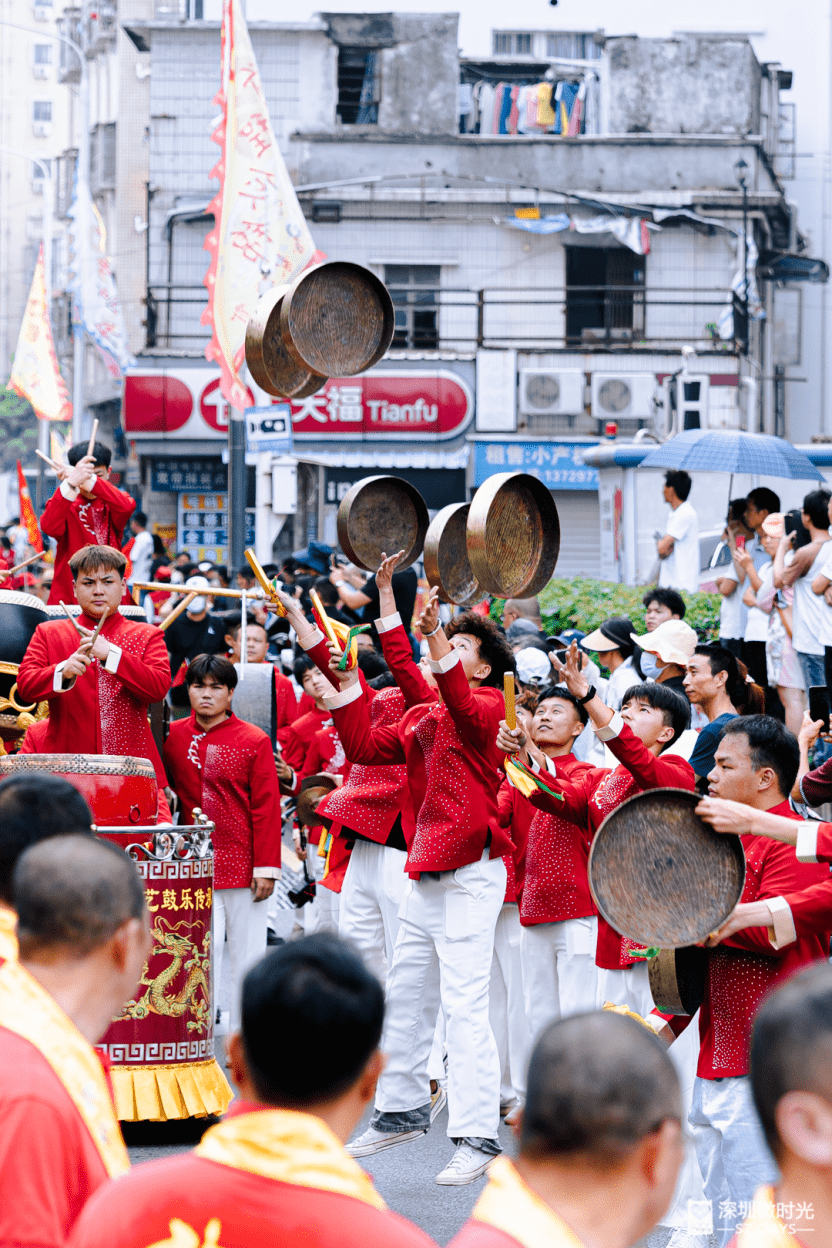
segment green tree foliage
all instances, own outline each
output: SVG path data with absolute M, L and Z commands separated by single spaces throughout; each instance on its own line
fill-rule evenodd
M 35 452 L 38 437 L 37 418 L 30 403 L 13 392 L 2 388 L 0 392 L 0 471 L 14 470 L 18 458 L 25 467 L 35 462 Z

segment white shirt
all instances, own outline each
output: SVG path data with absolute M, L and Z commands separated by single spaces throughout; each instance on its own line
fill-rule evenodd
M 757 607 L 748 608 L 744 640 L 749 642 L 766 641 L 768 637 L 769 625 L 769 614 Z M 770 584 L 773 571 L 773 561 L 769 560 L 757 569 L 762 582 L 760 589 L 764 591 L 767 583 Z
M 825 601 L 824 596 L 814 596 L 817 603 L 821 604 L 821 611 L 820 618 L 821 624 L 820 639 L 824 646 L 832 647 L 832 609 Z M 823 545 L 821 553 L 828 553 L 819 574 L 832 582 L 832 543 Z
M 822 595 L 815 595 L 812 590 L 812 582 L 826 568 L 832 571 L 832 549 L 828 542 L 824 542 L 808 571 L 794 582 L 793 625 L 792 644 L 795 652 L 822 656 L 826 644 L 832 645 L 832 628 L 830 624 L 830 610 Z M 829 643 L 825 642 L 824 637 L 830 637 Z
M 632 663 L 632 658 L 627 658 L 611 675 L 608 680 L 604 700 L 607 706 L 614 711 L 620 711 L 623 697 L 629 688 L 642 682 Z
M 682 502 L 676 510 L 671 510 L 667 523 L 665 533 L 674 539 L 674 548 L 670 555 L 660 561 L 659 586 L 670 587 L 696 593 L 699 589 L 700 556 L 699 545 L 698 522 L 696 511 L 689 502 Z
M 146 529 L 136 535 L 130 553 L 130 558 L 132 566 L 132 572 L 131 581 L 146 582 L 150 581 L 150 573 L 153 556 L 153 537 Z
M 723 579 L 735 582 L 738 586 L 730 596 L 721 596 L 720 607 L 720 620 L 719 635 L 720 639 L 742 639 L 744 634 L 747 615 L 747 609 L 742 600 L 746 583 L 746 577 L 740 584 L 737 570 L 733 562 L 715 570 L 718 574 L 717 579 Z

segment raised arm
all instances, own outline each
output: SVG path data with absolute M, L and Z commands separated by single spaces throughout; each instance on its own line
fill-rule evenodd
M 331 693 L 323 699 L 332 715 L 347 758 L 352 763 L 374 764 L 405 763 L 405 753 L 396 727 L 373 726 L 370 721 L 367 703 L 355 670 L 343 673 L 335 671 L 341 691 Z

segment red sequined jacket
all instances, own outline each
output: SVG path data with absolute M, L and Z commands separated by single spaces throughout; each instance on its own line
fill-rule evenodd
M 232 715 L 206 732 L 198 724 L 194 714 L 173 723 L 163 752 L 172 785 L 185 807 L 185 822 L 191 822 L 195 805 L 217 824 L 214 836 L 215 864 L 214 884 L 217 889 L 248 888 L 253 877 L 275 878 L 280 875 L 281 849 L 281 818 L 279 786 L 270 739 L 264 731 Z
M 74 498 L 66 496 L 73 493 L 72 487 L 59 487 L 46 504 L 39 525 L 45 534 L 57 540 L 54 574 L 48 602 L 57 604 L 62 600 L 68 604 L 75 603 L 73 580 L 68 560 L 85 545 L 108 545 L 120 550 L 123 530 L 136 508 L 135 500 L 127 493 L 118 489 L 106 480 L 96 477 L 92 492 L 95 497 L 90 501 L 78 492 Z M 124 603 L 130 603 L 132 599 L 125 584 Z

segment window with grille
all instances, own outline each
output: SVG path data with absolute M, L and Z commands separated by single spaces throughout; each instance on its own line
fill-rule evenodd
M 547 56 L 553 58 L 580 59 L 600 59 L 602 47 L 596 42 L 593 34 L 580 32 L 551 32 L 547 33 Z
M 43 122 L 51 122 L 52 118 L 52 101 L 33 101 L 33 120 Z
M 116 130 L 116 123 L 106 123 L 95 126 L 91 135 L 90 154 L 90 183 L 95 188 L 114 187 L 115 181 Z
M 47 65 L 52 65 L 52 48 L 50 44 L 34 44 L 34 64 Z
M 395 311 L 395 330 L 392 344 L 393 348 L 434 349 L 438 346 L 438 307 L 440 280 L 440 265 L 386 265 L 384 281 L 390 291 Z
M 190 20 L 203 20 L 204 16 L 204 0 L 187 0 L 187 15 Z
M 494 31 L 493 36 L 493 49 L 494 55 L 530 55 L 532 51 L 532 32 L 498 32 Z
M 566 336 L 568 345 L 578 345 L 604 341 L 615 343 L 632 342 L 635 334 L 644 330 L 645 258 L 625 248 L 605 248 L 590 246 L 566 246 Z
M 337 114 L 342 124 L 377 124 L 380 94 L 379 54 L 376 49 L 347 46 L 339 47 L 337 78 L 338 97 Z

